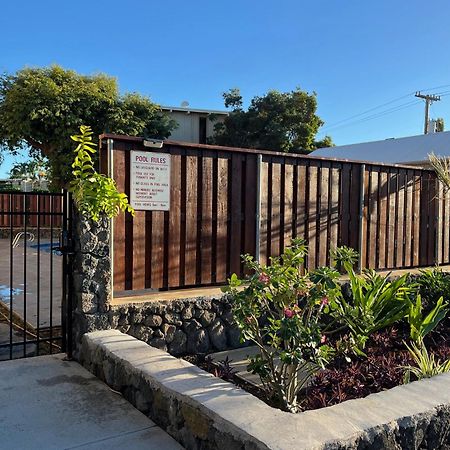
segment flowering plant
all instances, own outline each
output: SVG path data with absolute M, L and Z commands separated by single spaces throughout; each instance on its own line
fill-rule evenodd
M 243 257 L 246 266 L 252 274 L 246 282 L 233 274 L 225 291 L 233 296 L 233 310 L 235 320 L 241 331 L 241 339 L 252 341 L 259 349 L 259 353 L 250 359 L 248 370 L 260 376 L 264 388 L 269 396 L 276 399 L 283 410 L 297 413 L 301 408 L 298 398 L 300 393 L 315 372 L 327 364 L 333 356 L 333 349 L 327 344 L 324 332 L 326 320 L 321 320 L 330 313 L 330 303 L 340 291 L 338 283 L 339 273 L 331 268 L 321 268 L 309 273 L 303 273 L 301 269 L 307 249 L 303 240 L 294 239 L 281 256 L 271 259 L 270 266 L 261 265 L 248 254 Z

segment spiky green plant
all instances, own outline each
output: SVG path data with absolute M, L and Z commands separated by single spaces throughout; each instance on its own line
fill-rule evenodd
M 431 165 L 435 172 L 439 180 L 443 185 L 445 191 L 448 191 L 450 188 L 450 159 L 446 157 L 442 157 L 438 156 L 432 152 L 432 153 L 428 155 L 429 160 Z
M 417 380 L 425 378 L 429 378 L 439 374 L 445 373 L 450 371 L 450 359 L 443 361 L 438 360 L 434 354 L 429 353 L 422 340 L 418 344 L 412 343 L 411 345 L 405 344 L 415 363 L 414 367 L 410 365 L 402 367 L 405 371 L 404 376 L 404 383 L 410 383 L 412 374 Z
M 432 310 L 424 315 L 420 293 L 416 299 L 416 303 L 411 303 L 410 309 L 407 320 L 410 326 L 410 338 L 417 344 L 419 344 L 427 334 L 434 330 L 437 326 L 446 316 L 448 312 L 448 303 L 443 303 L 443 299 L 442 295 Z
M 361 356 L 365 356 L 363 351 L 370 335 L 377 331 L 388 327 L 407 316 L 410 309 L 411 302 L 410 298 L 414 289 L 408 285 L 408 273 L 390 282 L 389 276 L 381 276 L 373 270 L 365 270 L 363 275 L 357 275 L 350 266 L 346 264 L 348 272 L 352 296 L 351 300 L 347 300 L 344 296 L 336 296 L 332 308 L 336 317 L 349 328 L 354 347 L 354 351 Z

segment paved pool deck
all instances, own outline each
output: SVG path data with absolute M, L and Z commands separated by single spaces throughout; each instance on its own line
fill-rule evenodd
M 25 317 L 24 313 L 26 309 L 26 320 L 32 327 L 36 328 L 39 320 L 39 327 L 50 327 L 50 316 L 54 327 L 61 324 L 62 276 L 62 256 L 52 254 L 46 246 L 50 247 L 51 241 L 47 239 L 41 239 L 39 243 L 42 248 L 38 248 L 37 240 L 25 243 L 21 240 L 18 246 L 12 250 L 12 261 L 11 257 L 10 240 L 3 238 L 0 242 L 0 299 L 7 308 L 11 307 L 10 289 L 11 285 L 11 266 L 12 268 L 12 307 L 13 311 L 23 318 Z M 55 239 L 51 245 L 57 246 L 58 244 Z M 39 298 L 39 312 L 38 309 L 38 296 Z
M 75 362 L 64 360 L 63 354 L 0 362 L 0 449 L 38 450 L 69 449 L 114 450 L 118 449 L 179 450 L 183 448 L 157 425 L 136 409 L 121 396 Z

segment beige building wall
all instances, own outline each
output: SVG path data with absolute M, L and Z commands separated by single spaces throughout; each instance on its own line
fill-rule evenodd
M 177 128 L 173 130 L 169 139 L 177 141 L 196 143 L 206 143 L 206 140 L 214 134 L 214 124 L 225 119 L 228 113 L 221 111 L 195 110 L 191 110 L 183 108 L 178 108 L 162 107 L 163 111 L 167 112 L 178 124 Z M 215 119 L 214 121 L 211 120 L 212 114 Z

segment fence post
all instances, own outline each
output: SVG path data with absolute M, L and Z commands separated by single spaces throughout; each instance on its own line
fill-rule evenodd
M 255 250 L 255 258 L 257 262 L 260 262 L 260 240 L 261 218 L 261 172 L 262 158 L 262 154 L 257 154 L 256 181 L 256 228 L 255 237 L 256 241 Z
M 109 251 L 111 263 L 111 268 L 110 272 L 111 280 L 110 279 L 111 287 L 111 299 L 113 298 L 114 292 L 114 219 L 110 219 L 109 228 L 110 228 L 109 247 Z M 108 168 L 107 166 L 108 173 L 108 177 L 114 179 L 114 162 L 113 147 L 114 143 L 113 139 L 109 138 L 107 140 L 107 154 Z
M 441 246 L 442 229 L 440 221 L 441 211 L 440 212 L 441 206 L 441 189 L 439 180 L 436 175 L 435 180 L 435 195 L 433 199 L 434 205 L 433 211 L 434 211 L 435 248 L 434 251 L 434 265 L 438 265 L 442 262 L 442 258 L 439 258 L 439 254 Z
M 358 264 L 358 271 L 361 272 L 363 264 L 362 263 L 362 257 L 363 235 L 363 215 L 364 209 L 365 191 L 364 187 L 365 179 L 365 164 L 361 164 L 360 169 L 360 186 L 359 205 L 359 209 L 358 234 L 359 238 L 358 245 L 358 251 L 359 255 Z

